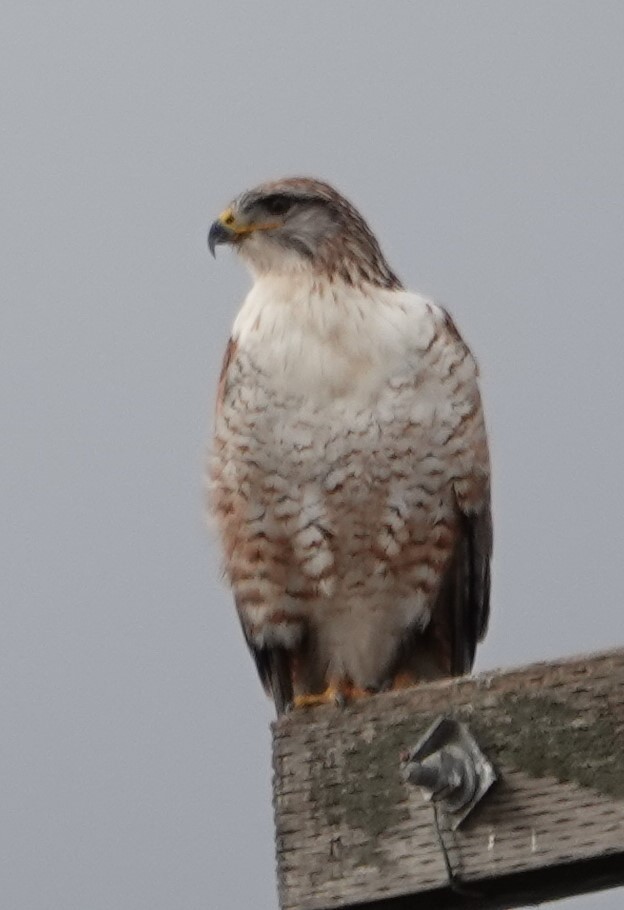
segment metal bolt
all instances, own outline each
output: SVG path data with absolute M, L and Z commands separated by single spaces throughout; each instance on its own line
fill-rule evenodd
M 405 780 L 420 787 L 425 799 L 440 803 L 450 818 L 451 828 L 456 829 L 482 798 L 496 780 L 494 768 L 482 752 L 467 726 L 453 719 L 444 717 L 437 720 L 413 749 L 401 756 L 402 772 Z

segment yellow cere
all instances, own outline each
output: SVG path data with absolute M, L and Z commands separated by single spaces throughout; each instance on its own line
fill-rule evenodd
M 252 223 L 246 224 L 237 224 L 232 208 L 228 208 L 221 213 L 218 217 L 219 222 L 230 230 L 237 234 L 243 234 L 252 232 L 258 230 L 265 230 L 274 228 L 279 226 L 279 222 Z
M 224 226 L 231 227 L 234 222 L 234 215 L 232 209 L 228 208 L 221 213 L 218 217 L 218 219 Z

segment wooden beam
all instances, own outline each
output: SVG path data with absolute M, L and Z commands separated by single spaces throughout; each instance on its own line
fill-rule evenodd
M 624 884 L 624 649 L 607 653 L 435 683 L 373 697 L 344 708 L 324 707 L 296 711 L 274 723 L 274 794 L 279 893 L 281 910 L 356 910 L 460 910 L 514 907 Z M 457 831 L 444 830 L 444 839 L 454 872 L 476 896 L 469 897 L 450 890 L 431 810 L 417 788 L 403 782 L 398 759 L 403 750 L 411 748 L 439 715 L 451 716 L 468 724 L 486 755 L 492 760 L 501 779 Z

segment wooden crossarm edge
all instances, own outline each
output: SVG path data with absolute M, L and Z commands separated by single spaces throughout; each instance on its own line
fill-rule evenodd
M 371 910 L 404 910 L 408 907 L 429 908 L 511 907 L 624 884 L 624 649 L 424 685 L 400 692 L 379 695 L 345 708 L 322 707 L 293 713 L 274 724 L 274 794 L 279 895 L 282 910 L 333 910 L 338 907 Z M 424 802 L 418 789 L 405 783 L 399 770 L 399 754 L 412 747 L 438 716 L 451 716 L 467 724 L 501 778 L 456 833 L 443 833 L 455 874 L 480 897 L 476 899 L 452 892 L 432 822 L 431 806 Z

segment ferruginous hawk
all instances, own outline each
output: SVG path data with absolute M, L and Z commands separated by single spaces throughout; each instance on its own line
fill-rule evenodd
M 383 689 L 469 672 L 488 621 L 492 539 L 488 447 L 474 359 L 447 312 L 431 300 L 404 289 L 360 213 L 330 185 L 313 179 L 295 178 L 266 183 L 237 197 L 210 227 L 209 248 L 229 243 L 250 267 L 254 282 L 235 320 L 220 379 L 210 473 L 210 498 L 223 546 L 225 567 L 245 636 L 263 683 L 281 714 L 290 706 L 348 699 Z

